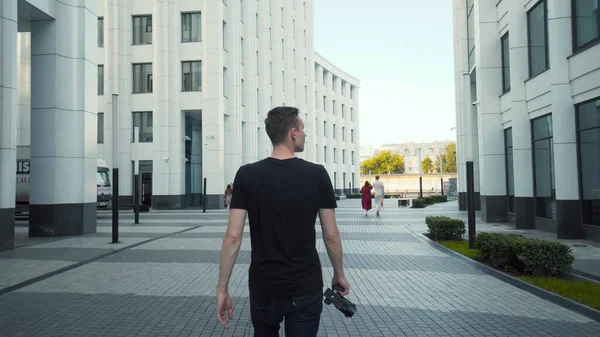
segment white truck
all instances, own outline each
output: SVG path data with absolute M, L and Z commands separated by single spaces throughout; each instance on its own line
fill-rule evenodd
M 29 206 L 30 174 L 30 146 L 17 146 L 17 161 L 16 184 L 16 202 L 15 209 L 16 213 L 29 212 Z M 109 169 L 105 161 L 101 159 L 97 159 L 97 172 L 96 176 L 97 188 L 97 208 L 110 208 L 112 204 L 112 188 L 109 176 Z

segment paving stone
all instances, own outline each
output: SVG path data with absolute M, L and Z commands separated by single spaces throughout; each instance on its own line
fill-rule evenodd
M 143 216 L 156 216 L 156 221 L 123 231 L 123 239 L 150 238 L 181 230 L 181 224 L 198 220 L 202 227 L 147 243 L 115 254 L 28 286 L 0 297 L 0 330 L 4 336 L 251 336 L 253 331 L 249 316 L 247 273 L 250 260 L 250 239 L 245 235 L 230 284 L 230 290 L 234 303 L 234 315 L 230 331 L 224 331 L 215 318 L 215 290 L 218 274 L 221 241 L 228 213 L 220 212 L 209 217 L 195 211 L 174 212 L 152 212 Z M 389 199 L 381 217 L 365 217 L 355 200 L 341 200 L 337 215 L 343 242 L 346 273 L 351 283 L 350 299 L 358 306 L 355 317 L 346 318 L 332 306 L 324 306 L 319 337 L 365 336 L 600 336 L 600 323 L 594 321 L 487 275 L 464 261 L 434 248 L 418 235 L 424 230 L 423 221 L 427 211 L 390 207 Z M 108 231 L 102 230 L 98 234 L 65 242 L 57 241 L 21 252 L 22 261 L 45 263 L 44 251 L 50 262 L 78 261 L 75 255 L 95 254 L 101 240 L 106 241 Z M 323 267 L 325 285 L 329 284 L 333 272 L 317 225 L 317 246 Z M 0 263 L 15 260 L 0 258 Z

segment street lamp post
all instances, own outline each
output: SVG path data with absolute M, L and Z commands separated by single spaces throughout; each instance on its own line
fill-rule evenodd
M 474 185 L 473 148 L 474 150 L 473 141 L 473 118 L 471 108 L 470 99 L 467 99 L 466 95 L 463 95 L 463 105 L 466 122 L 466 130 L 468 133 L 466 139 L 466 172 L 467 202 L 468 224 L 468 232 L 469 248 L 474 249 L 475 247 L 476 228 L 475 223 L 475 200 Z M 465 89 L 470 85 L 470 73 L 463 73 L 464 93 L 469 92 Z M 472 103 L 475 105 L 478 103 L 474 102 Z
M 443 150 L 440 150 L 440 171 L 441 189 L 441 194 L 443 197 L 444 193 L 444 189 L 443 174 Z
M 423 198 L 422 185 L 422 163 L 421 154 L 422 148 L 418 148 L 418 152 L 419 168 L 419 198 Z

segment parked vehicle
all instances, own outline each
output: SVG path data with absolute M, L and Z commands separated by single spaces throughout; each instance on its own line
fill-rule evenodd
M 17 146 L 17 166 L 16 189 L 16 202 L 15 209 L 16 213 L 29 212 L 30 180 L 30 146 Z M 101 159 L 97 159 L 97 172 L 96 176 L 97 192 L 97 208 L 110 208 L 112 204 L 112 188 L 109 176 L 109 169 L 105 161 Z

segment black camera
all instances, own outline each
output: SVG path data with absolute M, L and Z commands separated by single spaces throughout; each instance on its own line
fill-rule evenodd
M 333 303 L 337 309 L 341 311 L 346 317 L 352 317 L 356 311 L 356 306 L 350 301 L 340 294 L 345 290 L 341 285 L 337 284 L 332 287 L 333 290 L 328 288 L 323 295 L 325 296 L 324 303 L 328 305 Z

